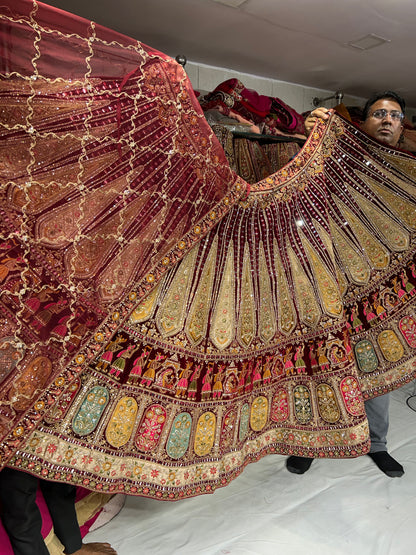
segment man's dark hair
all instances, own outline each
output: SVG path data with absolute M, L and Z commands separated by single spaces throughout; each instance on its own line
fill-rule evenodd
M 367 101 L 363 110 L 363 121 L 365 121 L 369 115 L 369 111 L 373 104 L 379 100 L 384 100 L 382 99 L 391 100 L 397 102 L 400 106 L 401 110 L 404 115 L 405 111 L 405 100 L 393 91 L 387 91 L 374 93 Z

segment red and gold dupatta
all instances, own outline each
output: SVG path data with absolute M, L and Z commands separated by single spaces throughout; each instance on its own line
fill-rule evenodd
M 168 57 L 136 41 L 37 2 L 7 0 L 1 8 L 0 146 L 1 150 L 0 339 L 0 399 L 1 463 L 53 480 L 70 481 L 93 490 L 174 499 L 211 492 L 235 478 L 247 464 L 271 452 L 319 457 L 355 457 L 368 451 L 368 429 L 362 399 L 390 391 L 413 377 L 415 370 L 415 166 L 413 157 L 376 143 L 337 115 L 327 126 L 317 127 L 298 156 L 283 169 L 251 187 L 231 171 L 219 144 L 205 119 L 183 69 Z

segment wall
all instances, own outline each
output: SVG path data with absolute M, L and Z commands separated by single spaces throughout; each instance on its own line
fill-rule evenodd
M 212 91 L 217 85 L 226 80 L 232 78 L 239 78 L 246 87 L 254 90 L 261 94 L 279 98 L 300 113 L 314 109 L 313 101 L 314 97 L 325 98 L 334 94 L 334 90 L 330 91 L 322 89 L 311 88 L 300 85 L 277 80 L 268 79 L 227 69 L 193 63 L 188 61 L 185 67 L 186 71 L 194 89 L 204 92 Z M 344 95 L 343 103 L 348 106 L 364 106 L 366 99 L 361 97 Z M 411 122 L 412 116 L 416 116 L 416 109 L 408 108 L 406 112 L 408 118 Z M 324 102 L 325 107 L 331 108 L 337 104 L 335 98 Z

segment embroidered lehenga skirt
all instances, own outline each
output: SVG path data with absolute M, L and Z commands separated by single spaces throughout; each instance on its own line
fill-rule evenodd
M 0 14 L 2 55 L 0 123 L 1 150 L 0 339 L 0 401 L 1 463 L 53 480 L 69 481 L 94 490 L 175 499 L 211 492 L 235 478 L 248 463 L 272 453 L 341 458 L 356 457 L 369 451 L 368 426 L 362 401 L 394 389 L 414 377 L 416 340 L 415 287 L 416 174 L 414 157 L 375 142 L 352 124 L 335 115 L 327 125 L 318 125 L 299 154 L 280 171 L 250 186 L 230 169 L 224 153 L 203 115 L 182 67 L 166 56 L 138 42 L 36 2 L 4 1 Z

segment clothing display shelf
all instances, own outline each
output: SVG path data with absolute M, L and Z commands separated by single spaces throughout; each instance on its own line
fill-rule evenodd
M 232 132 L 234 137 L 241 138 L 252 139 L 257 140 L 263 142 L 296 142 L 302 146 L 307 140 L 299 137 L 293 137 L 286 135 L 277 136 L 273 135 L 261 134 L 249 132 L 233 130 Z

